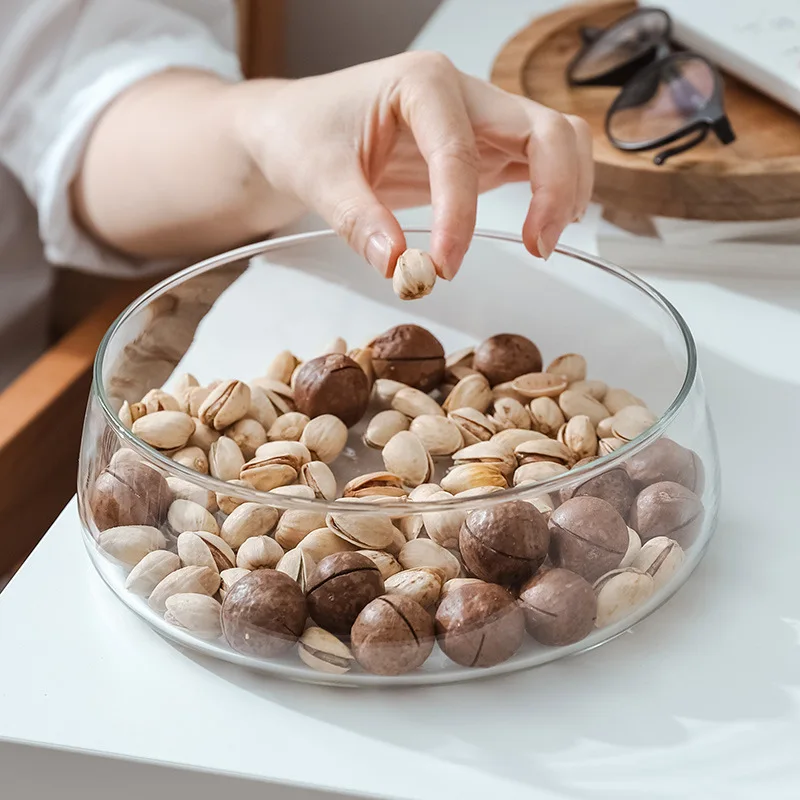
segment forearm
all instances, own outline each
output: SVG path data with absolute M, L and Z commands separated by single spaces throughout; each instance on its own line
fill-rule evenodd
M 201 257 L 260 237 L 298 217 L 304 210 L 297 200 L 273 190 L 244 147 L 238 129 L 240 90 L 212 75 L 188 70 L 176 70 L 159 74 L 126 91 L 105 112 L 91 136 L 81 168 L 73 187 L 73 210 L 80 223 L 96 238 L 125 253 L 144 258 Z M 261 81 L 260 93 L 264 103 L 268 103 L 271 91 L 279 89 L 281 82 Z

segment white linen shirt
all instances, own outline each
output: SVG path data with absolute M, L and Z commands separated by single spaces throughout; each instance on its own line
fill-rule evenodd
M 46 347 L 52 265 L 64 265 L 111 275 L 138 275 L 149 266 L 132 262 L 100 245 L 74 223 L 70 206 L 69 190 L 93 126 L 106 107 L 121 92 L 143 78 L 172 67 L 195 67 L 235 80 L 241 78 L 236 53 L 234 0 L 1 0 L 0 5 L 0 389 Z

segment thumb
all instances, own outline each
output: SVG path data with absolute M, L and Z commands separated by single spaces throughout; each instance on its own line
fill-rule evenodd
M 357 252 L 364 257 L 381 276 L 388 277 L 392 275 L 398 258 L 406 248 L 405 236 L 397 220 L 390 210 L 379 201 L 366 179 L 359 164 L 348 160 L 332 171 L 318 176 L 315 201 L 311 204 L 339 236 L 340 236 Z

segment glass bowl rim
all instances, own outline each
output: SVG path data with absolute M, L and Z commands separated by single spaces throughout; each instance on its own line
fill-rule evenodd
M 399 518 L 423 513 L 460 510 L 471 511 L 514 500 L 523 500 L 557 492 L 603 473 L 625 461 L 663 435 L 682 408 L 697 378 L 697 355 L 695 342 L 687 323 L 671 302 L 652 286 L 628 270 L 581 250 L 560 244 L 554 252 L 587 264 L 625 282 L 640 292 L 664 311 L 681 334 L 686 351 L 687 365 L 682 385 L 665 411 L 650 428 L 618 449 L 578 468 L 536 483 L 510 487 L 499 492 L 488 492 L 461 499 L 456 495 L 453 499 L 433 503 L 398 501 L 383 503 L 349 501 L 345 503 L 318 499 L 306 499 L 238 486 L 195 471 L 173 460 L 141 440 L 122 424 L 107 395 L 102 376 L 107 349 L 114 336 L 125 322 L 159 296 L 190 278 L 242 259 L 250 259 L 278 250 L 328 238 L 339 238 L 334 230 L 325 229 L 264 240 L 221 253 L 184 268 L 161 281 L 138 297 L 123 310 L 103 336 L 94 360 L 91 394 L 98 401 L 106 421 L 124 446 L 134 451 L 146 462 L 171 476 L 177 477 L 212 492 L 285 510 L 386 515 Z M 473 238 L 524 245 L 521 237 L 515 234 L 485 229 L 476 229 Z M 430 226 L 403 226 L 404 232 L 410 234 L 431 234 Z

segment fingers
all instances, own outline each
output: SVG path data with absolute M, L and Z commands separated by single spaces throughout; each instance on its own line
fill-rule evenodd
M 591 128 L 585 120 L 568 114 L 566 118 L 572 126 L 576 136 L 578 163 L 578 180 L 576 192 L 577 202 L 575 220 L 582 219 L 591 200 L 594 182 L 593 140 Z
M 316 173 L 309 205 L 318 212 L 338 235 L 345 239 L 352 248 L 361 255 L 384 277 L 390 277 L 393 272 L 397 259 L 406 248 L 405 236 L 396 218 L 377 198 L 365 177 L 360 164 L 352 152 L 344 152 L 327 160 L 328 167 Z
M 407 76 L 401 83 L 399 97 L 400 113 L 407 123 L 428 166 L 433 212 L 431 255 L 441 276 L 449 280 L 457 273 L 472 237 L 475 227 L 479 186 L 479 157 L 471 122 L 462 96 L 458 72 L 445 57 L 434 53 L 420 53 L 415 55 Z

